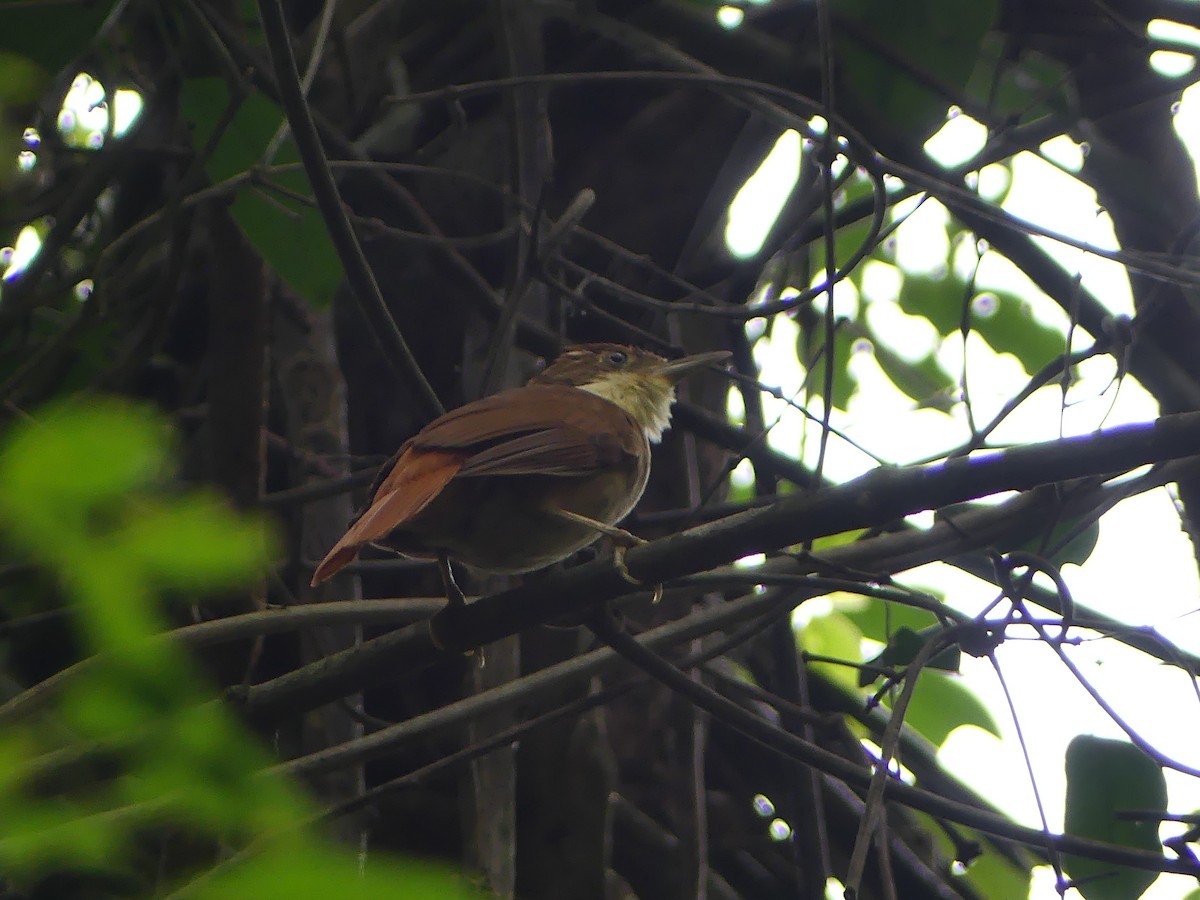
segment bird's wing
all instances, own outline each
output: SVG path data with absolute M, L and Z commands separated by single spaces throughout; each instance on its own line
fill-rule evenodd
M 561 385 L 533 385 L 491 396 L 459 408 L 434 422 L 415 437 L 411 445 L 420 449 L 466 450 L 470 454 L 457 475 L 461 477 L 538 474 L 564 476 L 583 475 L 634 459 L 641 448 L 642 434 L 630 417 L 617 405 L 580 389 Z
M 559 425 L 513 437 L 472 455 L 459 472 L 460 477 L 540 474 L 558 476 L 577 476 L 620 465 L 632 459 L 611 433 L 590 434 L 574 427 Z
M 642 431 L 619 406 L 578 388 L 562 385 L 533 385 L 499 393 L 465 405 L 438 418 L 407 442 L 374 488 L 371 505 L 336 544 L 315 571 L 312 584 L 319 583 L 353 560 L 362 546 L 380 540 L 424 510 L 455 477 L 508 476 L 535 474 L 576 477 L 634 460 L 641 449 Z

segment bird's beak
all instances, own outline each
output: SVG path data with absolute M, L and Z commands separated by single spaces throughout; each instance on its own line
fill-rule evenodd
M 693 371 L 705 366 L 726 361 L 732 356 L 731 352 L 722 350 L 696 354 L 674 360 L 665 361 L 657 370 L 656 374 L 666 377 L 672 382 L 677 382 Z

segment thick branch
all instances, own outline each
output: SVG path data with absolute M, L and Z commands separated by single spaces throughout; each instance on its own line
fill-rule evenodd
M 775 550 L 824 536 L 889 522 L 911 514 L 1008 490 L 1021 490 L 1070 478 L 1124 471 L 1154 461 L 1191 455 L 1200 444 L 1200 412 L 1166 416 L 1152 423 L 1115 428 L 1094 435 L 1036 444 L 918 467 L 877 470 L 851 482 L 806 495 L 790 495 L 765 508 L 745 512 L 634 548 L 625 555 L 627 568 L 645 584 L 660 583 L 734 561 L 752 553 Z M 303 711 L 346 694 L 377 678 L 398 676 L 431 665 L 449 653 L 477 647 L 553 617 L 582 612 L 597 603 L 631 593 L 631 585 L 612 563 L 598 560 L 521 587 L 482 598 L 449 621 L 420 622 L 247 690 L 244 702 L 252 714 L 271 716 Z M 902 569 L 988 544 L 991 538 L 961 541 L 956 548 L 940 543 L 934 556 L 923 555 L 912 545 L 937 540 L 940 530 L 879 538 L 909 547 Z M 825 555 L 843 565 L 886 572 L 880 545 L 866 540 Z M 437 628 L 441 651 L 434 642 L 433 629 Z

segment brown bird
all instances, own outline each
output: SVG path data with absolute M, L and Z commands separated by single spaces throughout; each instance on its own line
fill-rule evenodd
M 464 599 L 448 567 L 451 559 L 491 573 L 524 573 L 553 564 L 607 534 L 627 546 L 640 541 L 615 525 L 633 509 L 645 489 L 650 469 L 650 444 L 659 441 L 669 422 L 676 384 L 687 373 L 730 356 L 722 350 L 670 361 L 642 349 L 607 343 L 572 346 L 528 384 L 469 403 L 434 420 L 404 444 L 376 482 L 371 503 L 318 566 L 311 580 L 314 587 L 353 560 L 366 543 L 392 549 L 406 556 L 438 559 L 450 603 L 461 604 Z

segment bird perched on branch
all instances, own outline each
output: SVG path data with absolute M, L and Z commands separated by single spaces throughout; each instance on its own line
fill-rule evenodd
M 314 587 L 353 560 L 366 543 L 388 548 L 410 557 L 438 559 L 450 604 L 459 606 L 464 600 L 450 569 L 450 559 L 488 572 L 517 574 L 543 568 L 609 534 L 623 547 L 640 541 L 615 525 L 632 511 L 644 491 L 650 471 L 650 443 L 658 442 L 668 425 L 677 382 L 688 373 L 730 357 L 725 350 L 670 360 L 638 348 L 608 343 L 571 346 L 529 383 L 467 404 L 436 419 L 405 443 L 377 479 L 370 504 L 314 571 Z

